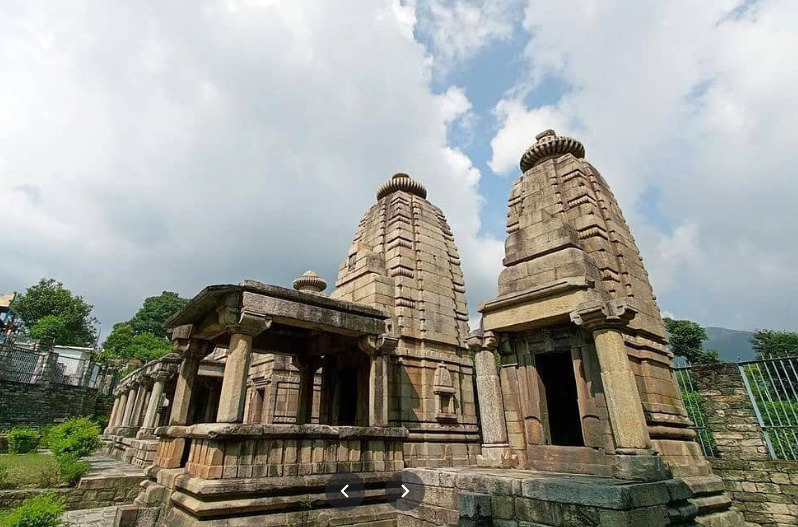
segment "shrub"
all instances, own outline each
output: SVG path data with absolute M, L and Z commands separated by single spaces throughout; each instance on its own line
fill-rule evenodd
M 49 445 L 48 441 L 49 435 L 54 425 L 46 425 L 39 429 L 40 436 L 39 445 L 40 448 L 48 448 L 49 450 Z
M 76 455 L 72 454 L 63 454 L 57 457 L 57 464 L 60 481 L 68 485 L 73 486 L 90 470 L 90 464 L 85 461 L 80 461 Z
M 7 527 L 57 527 L 62 525 L 61 517 L 65 509 L 63 501 L 54 494 L 45 494 L 26 499 L 21 505 L 12 512 L 8 519 Z
M 40 439 L 39 433 L 35 430 L 28 428 L 18 428 L 13 428 L 11 432 L 8 435 L 9 454 L 24 454 L 34 451 L 38 446 Z
M 74 418 L 52 428 L 48 436 L 47 440 L 51 450 L 57 457 L 63 454 L 74 454 L 76 458 L 85 457 L 101 446 L 99 437 L 100 431 L 97 424 L 86 418 Z

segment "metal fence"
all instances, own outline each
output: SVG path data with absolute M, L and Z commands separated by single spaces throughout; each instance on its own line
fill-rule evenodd
M 96 363 L 92 357 L 82 358 L 57 353 L 48 346 L 41 346 L 37 343 L 32 342 L 18 343 L 8 342 L 0 347 L 0 380 L 31 384 L 44 383 L 52 383 L 86 387 L 99 389 L 103 393 L 108 393 L 113 387 L 115 380 L 114 370 L 104 365 Z
M 748 361 L 738 363 L 739 370 L 759 423 L 771 458 L 781 460 L 798 460 L 798 392 L 795 387 L 798 383 L 798 357 L 771 358 Z
M 693 423 L 693 428 L 696 432 L 696 436 L 695 440 L 700 444 L 704 456 L 709 457 L 718 457 L 719 455 L 713 434 L 708 426 L 701 395 L 693 386 L 691 364 L 687 360 L 682 357 L 677 357 L 674 361 L 674 375 L 682 397 L 687 413 Z

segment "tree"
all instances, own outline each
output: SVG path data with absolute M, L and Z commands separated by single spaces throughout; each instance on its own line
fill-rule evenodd
M 170 352 L 172 348 L 170 343 L 167 339 L 148 333 L 142 333 L 133 337 L 127 349 L 127 353 L 133 358 L 146 362 L 159 358 Z
M 55 344 L 75 346 L 92 346 L 96 337 L 95 318 L 90 315 L 94 307 L 89 304 L 79 295 L 75 295 L 61 283 L 51 278 L 43 278 L 35 285 L 31 286 L 22 294 L 17 296 L 11 306 L 31 332 L 58 339 Z
M 34 339 L 54 344 L 57 343 L 62 344 L 70 341 L 71 337 L 70 332 L 63 318 L 57 315 L 46 315 L 38 320 L 29 330 L 30 336 Z
M 129 323 L 116 323 L 113 327 L 109 335 L 107 336 L 103 346 L 103 354 L 104 358 L 111 358 L 115 357 L 124 358 L 132 358 L 126 356 L 128 348 L 134 336 L 133 329 Z
M 669 337 L 671 351 L 677 356 L 686 357 L 692 364 L 706 364 L 719 362 L 717 350 L 703 350 L 703 343 L 708 337 L 703 327 L 693 321 L 687 320 L 676 320 L 665 317 L 664 321 Z
M 163 291 L 161 295 L 146 298 L 142 306 L 129 322 L 132 327 L 135 334 L 150 333 L 165 338 L 167 337 L 167 328 L 165 324 L 166 320 L 187 304 L 188 300 L 180 297 L 176 292 Z
M 750 341 L 756 354 L 757 358 L 785 357 L 798 355 L 798 333 L 786 331 L 764 330 L 756 330 L 751 337 Z
M 111 332 L 105 340 L 102 360 L 111 361 L 115 359 L 136 359 L 146 362 L 160 357 L 171 351 L 171 346 L 167 338 L 166 320 L 184 306 L 189 300 L 180 297 L 177 293 L 165 291 L 160 295 L 145 299 L 142 306 L 129 321 L 115 324 Z

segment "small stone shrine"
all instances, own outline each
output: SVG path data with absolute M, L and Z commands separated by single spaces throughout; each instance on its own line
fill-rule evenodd
M 152 464 L 135 505 L 118 509 L 117 527 L 238 527 L 303 526 L 420 527 L 743 526 L 742 520 L 702 456 L 674 380 L 665 331 L 639 252 L 607 182 L 585 159 L 581 142 L 546 130 L 521 158 L 522 175 L 514 182 L 509 201 L 506 250 L 498 297 L 483 304 L 480 330 L 469 333 L 464 281 L 454 237 L 441 210 L 428 201 L 425 187 L 405 174 L 397 174 L 378 189 L 377 202 L 364 214 L 329 297 L 324 280 L 310 270 L 294 282 L 294 290 L 253 281 L 206 287 L 170 320 L 174 354 L 145 366 L 122 382 L 105 437 L 114 453 Z M 350 481 L 359 499 L 342 508 L 328 496 L 331 483 Z M 404 482 L 407 501 L 389 496 L 391 482 Z

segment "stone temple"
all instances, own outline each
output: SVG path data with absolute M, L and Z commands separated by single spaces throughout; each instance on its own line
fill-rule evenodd
M 607 182 L 588 161 L 582 143 L 546 130 L 524 154 L 508 201 L 507 242 L 497 297 L 481 305 L 481 329 L 469 333 L 464 279 L 454 238 L 442 211 L 429 201 L 422 183 L 398 173 L 378 189 L 376 201 L 363 217 L 329 296 L 326 282 L 310 270 L 295 280 L 293 290 L 246 279 L 238 285 L 208 285 L 170 320 L 174 352 L 137 370 L 121 381 L 105 438 L 109 452 L 148 469 L 137 503 L 117 510 L 118 527 L 376 526 L 381 527 L 481 526 L 522 527 L 744 525 L 701 453 L 675 383 L 663 323 L 637 247 Z

